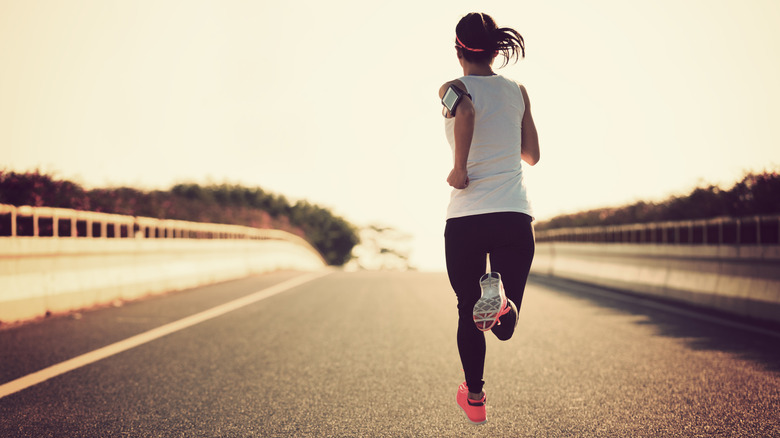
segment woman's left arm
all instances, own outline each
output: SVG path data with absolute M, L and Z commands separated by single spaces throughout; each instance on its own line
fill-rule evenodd
M 540 160 L 540 151 L 537 131 L 531 114 L 530 101 L 526 90 L 524 86 L 520 85 L 521 90 L 525 105 L 525 109 L 522 120 L 521 156 L 521 158 L 531 166 L 535 165 Z

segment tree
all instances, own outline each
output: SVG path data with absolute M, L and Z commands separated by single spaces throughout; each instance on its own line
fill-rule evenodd
M 694 188 L 688 195 L 671 197 L 659 203 L 650 203 L 642 201 L 626 206 L 614 208 L 604 208 L 558 216 L 535 225 L 538 230 L 572 227 L 581 227 L 698 219 L 705 219 L 719 217 L 739 217 L 774 214 L 780 213 L 780 175 L 775 171 L 766 171 L 759 173 L 748 173 L 728 191 L 712 185 Z
M 354 269 L 369 270 L 399 270 L 404 271 L 412 269 L 409 262 L 411 236 L 393 228 L 377 225 L 371 225 L 360 229 L 360 244 L 353 249 L 353 260 L 348 266 Z

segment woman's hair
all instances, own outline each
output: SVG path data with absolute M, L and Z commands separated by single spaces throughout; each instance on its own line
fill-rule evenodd
M 460 20 L 456 27 L 456 46 L 466 60 L 473 63 L 489 62 L 499 53 L 505 58 L 501 67 L 506 66 L 511 59 L 517 60 L 525 55 L 523 38 L 518 32 L 510 28 L 498 28 L 493 20 L 489 15 L 482 13 L 469 13 Z

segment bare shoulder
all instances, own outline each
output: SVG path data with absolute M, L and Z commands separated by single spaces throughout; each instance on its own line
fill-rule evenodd
M 445 83 L 440 87 L 439 94 L 439 98 L 443 98 L 444 94 L 448 88 L 452 85 L 456 86 L 456 87 L 465 92 L 466 92 L 466 88 L 464 84 L 458 79 L 454 79 L 456 80 L 449 81 Z

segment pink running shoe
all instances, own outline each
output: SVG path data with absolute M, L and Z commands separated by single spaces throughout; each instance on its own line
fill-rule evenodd
M 511 338 L 518 324 L 518 311 L 514 303 L 509 299 L 507 299 L 507 305 L 499 314 L 499 319 L 496 325 L 491 330 L 499 340 L 505 341 Z
M 471 423 L 476 424 L 482 424 L 486 422 L 486 396 L 483 391 L 483 397 L 479 400 L 472 400 L 468 399 L 468 388 L 465 382 L 459 386 L 456 399 L 459 406 L 464 412 Z
M 482 296 L 473 307 L 473 319 L 478 329 L 482 331 L 490 331 L 497 322 L 503 311 L 507 313 L 507 302 L 500 274 L 496 272 L 490 272 L 483 275 L 480 280 L 480 284 L 482 291 Z

